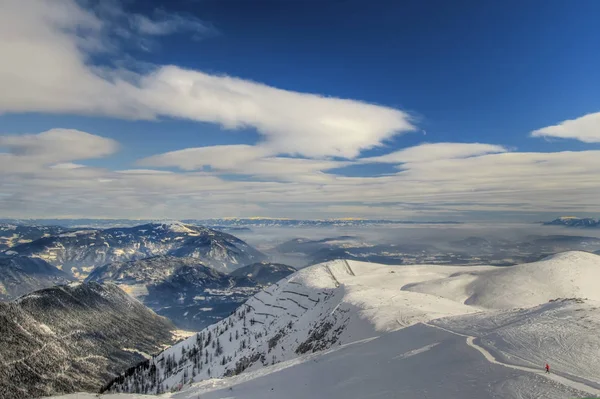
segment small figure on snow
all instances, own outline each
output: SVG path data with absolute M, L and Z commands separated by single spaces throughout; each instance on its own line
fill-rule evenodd
M 550 367 L 548 363 L 546 363 L 545 367 L 546 373 L 550 373 Z

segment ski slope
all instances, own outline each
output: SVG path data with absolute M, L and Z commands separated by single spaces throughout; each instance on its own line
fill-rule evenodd
M 580 252 L 568 252 L 538 262 L 510 267 L 474 266 L 389 266 L 351 261 L 334 261 L 303 269 L 253 297 L 232 316 L 167 350 L 150 361 L 166 391 L 164 398 L 307 398 L 437 398 L 562 398 L 600 395 L 600 337 L 600 292 L 591 284 L 600 277 L 600 256 Z M 147 368 L 141 367 L 110 388 L 113 392 L 134 391 L 136 395 L 106 395 L 105 398 L 142 398 L 141 392 L 152 392 Z M 200 358 L 188 355 L 199 342 L 203 346 Z M 542 372 L 545 362 L 551 363 L 553 374 L 547 376 Z M 167 371 L 164 358 L 171 358 L 176 366 Z M 206 344 L 209 331 L 213 342 L 218 338 L 219 345 Z

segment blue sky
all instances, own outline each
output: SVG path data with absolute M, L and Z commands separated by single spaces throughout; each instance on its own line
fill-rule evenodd
M 0 67 L 0 136 L 0 215 L 7 217 L 83 217 L 194 218 L 233 216 L 320 217 L 377 217 L 419 220 L 457 220 L 490 219 L 532 220 L 562 214 L 597 215 L 600 165 L 600 30 L 597 21 L 600 3 L 593 1 L 426 2 L 329 0 L 325 1 L 91 1 L 32 0 L 0 4 L 0 50 L 8 61 Z

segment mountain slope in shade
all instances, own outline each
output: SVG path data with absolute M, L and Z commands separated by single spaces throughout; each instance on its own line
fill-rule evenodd
M 73 280 L 73 278 L 41 259 L 22 256 L 4 256 L 0 255 L 0 300 L 9 300 L 36 290 L 51 287 L 55 285 L 66 284 Z
M 133 285 L 138 284 L 147 286 L 159 284 L 170 278 L 179 269 L 183 267 L 192 267 L 202 269 L 206 280 L 212 280 L 222 278 L 224 274 L 215 270 L 215 269 L 204 266 L 201 261 L 195 258 L 182 258 L 164 255 L 160 255 L 142 259 L 120 262 L 114 262 L 98 267 L 92 271 L 85 281 L 91 281 L 102 282 L 106 281 L 115 283 Z
M 139 260 L 112 263 L 96 268 L 85 281 L 110 282 L 117 284 L 120 288 L 134 296 L 158 313 L 169 318 L 180 328 L 199 330 L 227 316 L 247 299 L 265 286 L 270 284 L 267 277 L 260 277 L 268 271 L 268 275 L 279 279 L 292 273 L 292 269 L 284 265 L 276 265 L 262 264 L 254 268 L 259 275 L 260 283 L 243 273 L 227 275 L 209 267 L 204 266 L 199 259 L 168 256 L 158 256 Z
M 96 283 L 82 284 L 79 283 L 40 290 L 12 302 L 0 303 L 0 398 L 23 399 L 66 392 L 86 390 L 94 392 L 117 373 L 145 358 L 144 353 L 151 354 L 174 342 L 172 331 L 176 329 L 169 321 L 157 315 L 113 285 L 101 285 Z
M 11 253 L 42 258 L 51 264 L 78 278 L 85 278 L 95 267 L 110 263 L 144 258 L 159 255 L 170 255 L 180 257 L 190 257 L 198 259 L 204 264 L 222 271 L 229 271 L 239 267 L 266 259 L 265 255 L 261 253 L 241 240 L 229 234 L 202 227 L 177 223 L 156 223 L 127 228 L 114 228 L 102 230 L 84 230 L 72 231 L 54 236 L 47 237 L 11 248 Z
M 600 293 L 590 282 L 600 278 L 600 256 L 581 252 L 569 252 L 539 262 L 511 267 L 475 266 L 438 266 L 428 265 L 395 267 L 351 261 L 334 261 L 304 269 L 257 294 L 231 316 L 167 350 L 115 380 L 107 387 L 110 392 L 153 392 L 173 389 L 183 391 L 172 396 L 178 398 L 266 397 L 279 398 L 323 397 L 342 398 L 360 398 L 375 394 L 390 398 L 401 390 L 407 397 L 416 397 L 425 389 L 433 389 L 433 397 L 469 398 L 492 397 L 581 397 L 587 393 L 600 393 L 592 377 L 600 372 L 600 363 L 595 360 L 600 338 L 591 332 L 600 327 Z M 556 374 L 546 377 L 543 373 L 541 359 L 551 359 L 557 366 Z M 560 333 L 549 340 L 543 341 L 552 330 Z M 537 282 L 528 296 L 527 288 L 533 280 Z M 556 299 L 583 296 L 589 299 Z M 552 384 L 544 384 L 546 378 L 552 379 Z M 147 370 L 157 371 L 151 377 Z M 188 387 L 190 381 L 200 383 Z
M 273 284 L 297 271 L 296 269 L 288 265 L 276 263 L 260 262 L 261 263 L 256 263 L 237 269 L 230 273 L 230 276 L 235 277 L 245 277 L 254 281 L 259 285 L 266 286 Z

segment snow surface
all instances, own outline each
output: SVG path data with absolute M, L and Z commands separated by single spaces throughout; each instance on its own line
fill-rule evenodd
M 180 390 L 160 397 L 181 399 L 244 398 L 436 398 L 564 398 L 600 395 L 600 290 L 593 287 L 600 279 L 600 256 L 581 252 L 567 252 L 538 262 L 510 267 L 474 266 L 389 266 L 353 261 L 333 261 L 303 269 L 253 297 L 233 315 L 178 344 L 152 359 L 164 384 Z M 210 349 L 210 357 L 200 370 L 182 354 L 204 339 L 209 331 L 222 347 L 222 356 Z M 257 358 L 236 376 L 225 378 L 240 360 Z M 172 372 L 164 372 L 164 357 L 172 357 L 178 365 Z M 104 395 L 106 399 L 148 397 L 141 395 Z M 543 372 L 545 362 L 551 363 L 552 373 L 548 375 Z M 240 333 L 239 339 L 229 336 Z

